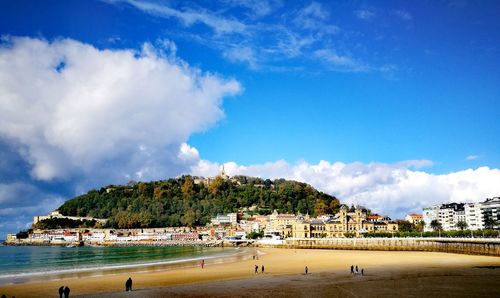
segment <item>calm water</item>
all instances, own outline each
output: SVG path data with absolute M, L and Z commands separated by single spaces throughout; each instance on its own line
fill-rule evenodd
M 72 248 L 66 247 L 20 246 L 0 246 L 0 284 L 19 282 L 50 276 L 57 278 L 79 274 L 91 274 L 108 271 L 115 272 L 135 270 L 149 268 L 149 270 L 160 269 L 170 266 L 182 264 L 195 264 L 202 259 L 210 259 L 241 254 L 241 252 L 232 248 L 172 247 L 79 247 Z

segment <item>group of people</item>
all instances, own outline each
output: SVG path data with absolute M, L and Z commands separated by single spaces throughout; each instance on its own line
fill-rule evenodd
M 255 274 L 257 274 L 259 270 L 259 266 L 257 265 L 254 266 Z M 265 268 L 263 264 L 261 267 L 261 273 L 264 273 Z
M 61 286 L 58 291 L 59 295 L 60 298 L 62 298 L 64 294 L 64 297 L 65 298 L 69 298 L 70 290 L 71 289 L 67 286 Z
M 358 266 L 351 265 L 351 270 L 350 268 L 351 274 L 355 275 L 353 274 L 357 275 L 359 274 L 364 275 L 364 271 L 363 267 L 359 272 L 358 267 Z

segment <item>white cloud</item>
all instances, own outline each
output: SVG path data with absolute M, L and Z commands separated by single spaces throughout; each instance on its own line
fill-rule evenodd
M 197 23 L 203 24 L 209 27 L 219 34 L 238 33 L 244 33 L 246 30 L 246 25 L 234 19 L 229 19 L 219 16 L 217 16 L 212 12 L 200 10 L 187 10 L 183 11 L 175 9 L 167 5 L 158 4 L 146 1 L 134 0 L 109 0 L 109 2 L 125 2 L 144 12 L 166 18 L 175 18 L 181 21 L 185 26 L 189 27 Z
M 394 14 L 401 19 L 406 21 L 410 21 L 413 20 L 413 16 L 408 12 L 403 10 L 396 10 L 395 9 Z
M 466 160 L 469 161 L 477 160 L 479 157 L 478 155 L 470 155 L 466 157 Z
M 123 177 L 154 179 L 176 174 L 187 166 L 186 160 L 178 157 L 184 143 L 192 133 L 205 130 L 224 116 L 221 108 L 222 98 L 239 92 L 241 88 L 236 80 L 225 80 L 213 74 L 204 74 L 176 58 L 168 57 L 150 44 L 145 44 L 141 51 L 127 50 L 99 50 L 90 45 L 68 39 L 49 42 L 38 39 L 13 37 L 5 39 L 0 49 L 0 135 L 16 146 L 17 150 L 32 165 L 32 177 L 43 180 L 62 179 L 81 174 L 85 179 L 104 178 L 100 181 L 122 181 Z M 176 48 L 169 43 L 170 51 Z
M 251 69 L 255 69 L 258 67 L 257 64 L 257 59 L 253 50 L 251 47 L 244 46 L 242 47 L 235 47 L 228 49 L 224 52 L 224 57 L 228 58 L 230 61 L 235 62 L 240 62 L 247 63 L 248 65 Z
M 327 193 L 337 196 L 343 203 L 363 205 L 377 212 L 398 218 L 402 218 L 406 213 L 421 212 L 423 207 L 446 202 L 469 202 L 480 201 L 500 194 L 500 170 L 483 167 L 475 169 L 470 169 L 439 175 L 427 173 L 417 169 L 432 165 L 431 161 L 424 160 L 406 161 L 392 164 L 378 163 L 372 163 L 366 164 L 357 162 L 349 163 L 321 161 L 316 164 L 310 164 L 306 162 L 299 162 L 293 165 L 282 160 L 271 163 L 267 163 L 258 165 L 244 166 L 231 162 L 225 163 L 225 169 L 228 174 L 233 175 L 241 174 L 273 179 L 284 178 L 305 182 Z M 190 169 L 194 175 L 213 176 L 219 172 L 219 164 L 200 159 L 198 164 Z
M 376 17 L 376 15 L 374 11 L 369 9 L 360 9 L 362 10 L 358 10 L 354 11 L 355 16 L 360 19 L 365 20 L 370 20 Z
M 361 62 L 350 56 L 338 54 L 336 51 L 329 49 L 319 49 L 314 52 L 314 57 L 323 61 L 330 65 L 335 70 L 344 71 L 361 72 L 365 72 L 369 70 L 369 67 Z
M 252 14 L 256 17 L 261 17 L 265 16 L 269 14 L 278 7 L 282 6 L 282 0 L 222 0 L 222 2 L 231 6 L 236 7 L 243 7 L 248 9 L 252 11 Z
M 298 11 L 294 21 L 295 24 L 303 28 L 310 29 L 316 29 L 324 25 L 326 20 L 328 19 L 329 15 L 328 11 L 319 3 L 313 1 L 307 6 L 302 8 Z

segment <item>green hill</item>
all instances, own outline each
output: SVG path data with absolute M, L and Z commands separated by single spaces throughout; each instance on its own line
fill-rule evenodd
M 108 218 L 107 227 L 118 228 L 136 228 L 178 226 L 192 226 L 205 225 L 213 216 L 237 211 L 245 207 L 256 206 L 255 213 L 262 214 L 268 214 L 276 209 L 280 212 L 298 213 L 314 215 L 337 212 L 340 204 L 337 198 L 321 192 L 304 183 L 279 179 L 273 181 L 243 176 L 235 176 L 229 180 L 218 177 L 208 184 L 200 183 L 195 176 L 183 176 L 178 178 L 161 181 L 133 183 L 125 186 L 116 186 L 112 185 L 96 190 L 92 190 L 85 194 L 66 201 L 59 209 L 61 214 L 71 216 L 88 216 L 98 218 Z

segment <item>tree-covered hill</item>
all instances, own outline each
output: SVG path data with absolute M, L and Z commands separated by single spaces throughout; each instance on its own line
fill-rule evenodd
M 218 177 L 209 184 L 195 183 L 196 177 L 183 176 L 178 178 L 161 181 L 147 182 L 141 182 L 124 186 L 109 186 L 96 190 L 92 190 L 85 194 L 67 201 L 59 209 L 61 214 L 71 216 L 88 216 L 98 218 L 109 218 L 107 226 L 115 228 L 130 228 L 176 226 L 190 226 L 205 225 L 214 215 L 234 212 L 245 207 L 257 206 L 255 213 L 268 214 L 276 209 L 280 212 L 298 213 L 314 215 L 322 213 L 333 213 L 338 211 L 339 201 L 334 197 L 318 191 L 312 187 L 304 183 L 279 179 L 273 181 L 243 176 L 236 176 L 229 180 Z

